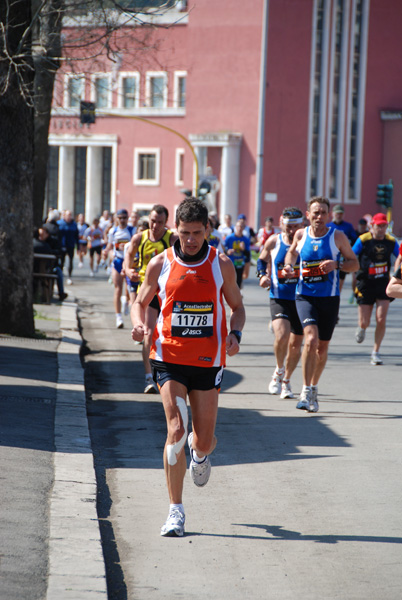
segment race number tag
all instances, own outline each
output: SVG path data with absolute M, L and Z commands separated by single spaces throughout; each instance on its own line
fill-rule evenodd
M 299 279 L 299 265 L 295 265 L 293 268 L 294 272 L 294 275 L 290 276 L 283 270 L 284 265 L 280 264 L 279 266 L 278 264 L 278 282 L 281 284 L 297 284 L 297 283 Z
M 173 337 L 189 337 L 194 338 L 211 337 L 213 334 L 213 315 L 214 303 L 192 303 L 175 301 L 173 305 L 173 310 L 171 318 L 171 329 Z
M 302 272 L 303 280 L 307 283 L 322 282 L 327 281 L 329 275 L 323 273 L 320 266 L 320 262 L 316 261 L 314 262 L 303 262 Z
M 377 278 L 386 276 L 388 273 L 388 266 L 386 262 L 382 263 L 374 263 L 370 264 L 368 271 L 369 275 L 369 278 Z

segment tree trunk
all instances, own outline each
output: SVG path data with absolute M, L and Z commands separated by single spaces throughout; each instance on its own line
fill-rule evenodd
M 34 332 L 34 324 L 32 302 L 32 275 L 33 261 L 32 226 L 33 135 L 34 115 L 32 104 L 33 70 L 30 42 L 28 35 L 21 48 L 20 43 L 31 22 L 31 14 L 30 3 L 25 0 L 15 0 L 11 2 L 0 1 L 0 21 L 3 25 L 5 33 L 0 40 L 0 179 L 1 200 L 0 221 L 0 333 L 5 333 L 22 336 L 32 336 Z
M 64 0 L 51 0 L 46 6 L 41 8 L 40 18 L 35 21 L 33 28 L 33 55 L 35 71 L 35 110 L 34 133 L 34 169 L 33 192 L 33 209 L 34 225 L 39 226 L 42 222 L 43 216 L 49 151 L 48 142 L 48 136 L 54 85 L 56 73 L 60 65 L 62 12 L 64 5 Z M 41 0 L 32 0 L 32 11 L 34 16 L 42 4 Z

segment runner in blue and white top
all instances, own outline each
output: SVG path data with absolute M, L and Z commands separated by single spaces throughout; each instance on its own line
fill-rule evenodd
M 112 264 L 112 279 L 114 286 L 114 304 L 116 315 L 116 327 L 120 329 L 124 327 L 124 323 L 121 313 L 121 301 L 124 279 L 124 272 L 122 272 L 122 268 L 124 257 L 124 247 L 131 239 L 134 233 L 134 227 L 127 224 L 128 222 L 128 212 L 124 209 L 120 209 L 117 213 L 118 225 L 111 228 L 108 235 L 108 244 L 106 250 L 106 256 L 112 248 L 114 253 L 114 258 Z
M 286 399 L 294 397 L 290 384 L 290 378 L 299 361 L 303 335 L 303 330 L 297 312 L 295 303 L 296 285 L 298 281 L 297 266 L 295 266 L 295 272 L 289 275 L 283 271 L 286 254 L 294 238 L 296 231 L 302 227 L 303 219 L 302 211 L 295 207 L 284 208 L 281 221 L 282 233 L 271 235 L 265 242 L 257 263 L 257 274 L 262 288 L 270 288 L 270 304 L 272 327 L 275 337 L 274 349 L 276 360 L 276 367 L 268 387 L 269 394 L 280 394 L 281 398 Z
M 303 387 L 297 407 L 312 412 L 318 412 L 317 385 L 326 363 L 329 344 L 338 318 L 339 306 L 339 261 L 343 256 L 342 269 L 346 272 L 355 272 L 359 265 L 358 260 L 351 247 L 348 239 L 342 231 L 336 229 L 332 231 L 326 226 L 329 220 L 329 199 L 322 197 L 315 197 L 310 200 L 306 214 L 311 226 L 296 232 L 293 242 L 285 258 L 284 271 L 289 275 L 293 274 L 297 258 L 300 257 L 300 271 L 296 294 L 296 307 L 304 330 L 303 369 Z

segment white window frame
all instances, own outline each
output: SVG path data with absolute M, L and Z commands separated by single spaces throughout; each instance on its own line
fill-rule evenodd
M 361 204 L 362 171 L 363 167 L 363 143 L 365 108 L 365 96 L 367 72 L 368 23 L 369 25 L 370 0 L 366 0 L 363 4 L 363 8 L 362 29 L 361 34 L 362 38 L 361 51 L 361 65 L 359 85 L 359 93 L 357 146 L 356 159 L 356 190 L 355 199 L 349 196 L 350 145 L 352 102 L 352 96 L 351 92 L 353 76 L 353 50 L 355 26 L 356 0 L 352 0 L 352 20 L 350 30 L 350 55 L 349 78 L 349 93 L 347 101 L 348 106 L 347 133 L 347 146 L 345 156 L 344 196 L 345 204 Z
M 85 75 L 82 73 L 66 73 L 64 79 L 64 92 L 63 103 L 64 107 L 72 110 L 79 111 L 81 106 L 75 107 L 70 106 L 69 83 L 70 79 L 78 79 L 82 81 L 82 87 L 81 98 L 80 96 L 81 101 L 85 99 Z
M 349 17 L 350 9 L 348 1 L 344 4 L 342 45 L 341 54 L 339 105 L 337 153 L 336 184 L 335 186 L 339 196 L 335 197 L 330 196 L 331 156 L 332 132 L 333 104 L 333 95 L 334 69 L 335 53 L 336 3 L 334 2 L 332 13 L 332 23 L 330 55 L 330 72 L 329 101 L 327 125 L 327 144 L 326 183 L 325 195 L 329 198 L 331 203 L 338 203 L 342 201 L 343 183 L 343 150 L 345 142 L 345 129 L 344 125 L 346 117 L 346 101 L 347 77 L 348 41 L 349 37 Z
M 118 78 L 118 98 L 117 103 L 118 107 L 126 111 L 132 110 L 136 109 L 140 107 L 140 76 L 139 72 L 120 72 Z M 133 107 L 125 107 L 124 105 L 123 84 L 123 80 L 127 78 L 131 78 L 135 79 L 136 83 L 136 95 L 134 105 Z
M 112 77 L 111 73 L 98 72 L 91 75 L 91 91 L 90 93 L 91 101 L 96 103 L 96 87 L 95 83 L 97 79 L 105 79 L 108 81 L 107 98 L 107 107 L 100 107 L 96 104 L 96 110 L 101 112 L 112 108 Z
M 154 110 L 162 110 L 167 108 L 168 102 L 168 76 L 167 72 L 161 71 L 150 71 L 146 73 L 146 106 Z M 163 102 L 163 106 L 159 107 L 155 107 L 151 105 L 151 79 L 155 78 L 160 77 L 164 79 Z
M 329 21 L 330 9 L 330 2 L 326 1 L 324 5 L 323 41 L 322 54 L 321 90 L 320 97 L 318 151 L 317 178 L 317 185 L 316 194 L 321 196 L 324 192 L 323 186 L 324 174 L 324 157 L 326 130 L 325 126 L 327 116 L 326 111 L 328 76 L 328 57 L 329 33 L 327 25 Z M 310 89 L 308 133 L 308 142 L 306 178 L 306 203 L 310 200 L 311 160 L 313 137 L 314 99 L 315 70 L 316 54 L 316 20 L 318 4 L 316 0 L 314 0 L 312 15 L 313 22 L 312 27 L 311 59 L 310 74 Z
M 186 107 L 186 102 L 184 106 L 185 107 L 181 107 L 179 103 L 179 82 L 180 78 L 185 78 L 186 80 L 186 93 L 187 91 L 187 71 L 175 71 L 174 74 L 174 95 L 173 99 L 174 103 L 174 107 L 180 109 L 185 109 Z
M 183 168 L 182 172 L 184 169 L 184 162 L 185 150 L 182 148 L 176 148 L 175 159 L 175 185 L 178 186 L 183 186 L 184 184 L 184 172 L 180 173 L 181 168 L 181 163 L 183 160 Z M 180 174 L 181 174 L 182 177 L 180 177 Z
M 159 186 L 160 182 L 160 148 L 134 148 L 134 185 L 139 186 Z M 143 154 L 155 154 L 155 178 L 146 180 L 142 179 L 139 179 L 139 157 Z

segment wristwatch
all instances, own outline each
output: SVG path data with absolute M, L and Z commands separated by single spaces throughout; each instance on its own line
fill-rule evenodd
M 233 334 L 236 338 L 239 344 L 240 344 L 242 336 L 242 332 L 238 330 L 232 330 L 228 333 L 231 334 Z

